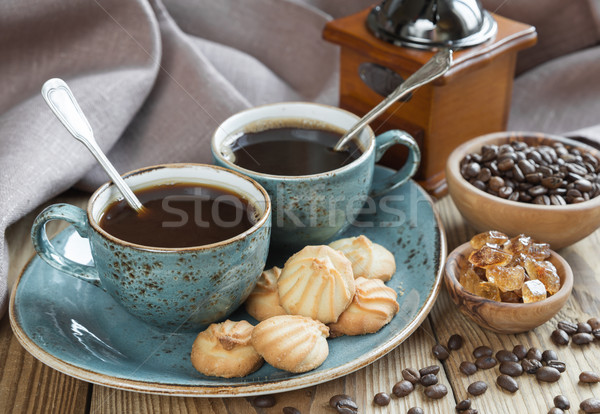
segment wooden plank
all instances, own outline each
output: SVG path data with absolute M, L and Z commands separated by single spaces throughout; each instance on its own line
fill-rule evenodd
M 578 384 L 578 377 L 581 371 L 586 370 L 600 371 L 600 354 L 597 342 L 585 346 L 571 345 L 559 347 L 550 340 L 550 335 L 559 320 L 585 321 L 594 316 L 600 316 L 600 300 L 593 294 L 600 291 L 600 278 L 598 272 L 600 261 L 594 247 L 599 245 L 600 230 L 588 238 L 559 252 L 571 264 L 575 277 L 573 294 L 563 309 L 550 321 L 530 332 L 516 335 L 499 335 L 481 328 L 458 312 L 444 288 L 431 315 L 432 323 L 441 343 L 446 344 L 449 337 L 455 333 L 460 333 L 466 341 L 462 349 L 451 353 L 451 357 L 444 364 L 458 401 L 470 397 L 474 406 L 481 412 L 492 413 L 520 412 L 526 406 L 528 412 L 546 413 L 553 405 L 553 399 L 556 395 L 563 394 L 570 400 L 574 412 L 582 400 L 589 397 L 600 398 L 600 387 Z M 550 384 L 537 381 L 534 376 L 526 374 L 516 379 L 521 389 L 514 394 L 510 394 L 500 389 L 494 382 L 499 374 L 498 367 L 484 371 L 479 371 L 468 378 L 457 369 L 463 360 L 473 361 L 472 349 L 480 345 L 487 345 L 493 348 L 495 352 L 501 349 L 511 350 L 517 344 L 522 344 L 528 347 L 536 347 L 541 350 L 552 349 L 556 351 L 560 360 L 566 363 L 567 369 L 558 382 Z M 444 198 L 438 205 L 448 235 L 449 251 L 468 240 L 474 234 L 473 230 L 463 223 L 449 198 Z M 485 381 L 490 388 L 483 396 L 473 397 L 469 396 L 466 390 L 469 384 L 478 380 Z

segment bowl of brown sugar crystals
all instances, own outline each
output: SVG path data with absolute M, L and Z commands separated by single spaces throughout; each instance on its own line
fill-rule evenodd
M 512 238 L 501 232 L 493 230 L 478 234 L 469 241 L 456 248 L 448 257 L 445 267 L 444 281 L 452 299 L 462 313 L 484 328 L 500 333 L 517 333 L 531 330 L 552 318 L 562 307 L 570 295 L 573 285 L 573 274 L 569 264 L 546 243 L 539 243 L 523 233 Z

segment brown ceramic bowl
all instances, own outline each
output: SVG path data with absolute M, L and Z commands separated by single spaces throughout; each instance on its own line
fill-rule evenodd
M 480 190 L 468 182 L 460 173 L 460 162 L 468 154 L 481 152 L 482 146 L 493 144 L 500 145 L 517 140 L 523 141 L 530 145 L 550 145 L 557 141 L 569 146 L 578 148 L 581 152 L 588 152 L 600 159 L 600 152 L 592 147 L 570 139 L 543 134 L 519 132 L 515 133 L 504 132 L 485 135 L 468 141 L 456 148 L 449 156 L 446 167 L 446 178 L 450 195 L 462 215 L 477 231 L 482 232 L 491 229 L 501 231 L 512 237 L 524 233 L 539 242 L 549 243 L 554 250 L 570 245 L 588 236 L 600 226 L 600 196 L 581 203 L 561 206 L 547 206 L 503 199 Z
M 542 301 L 530 303 L 507 303 L 490 300 L 467 292 L 459 282 L 459 278 L 468 265 L 468 258 L 473 249 L 468 242 L 452 251 L 446 261 L 444 272 L 444 279 L 446 287 L 452 299 L 462 313 L 482 327 L 495 332 L 506 334 L 519 333 L 529 331 L 551 319 L 562 307 L 571 294 L 573 283 L 573 273 L 568 263 L 559 255 L 553 251 L 549 259 L 555 266 L 561 280 L 561 287 L 558 292 Z

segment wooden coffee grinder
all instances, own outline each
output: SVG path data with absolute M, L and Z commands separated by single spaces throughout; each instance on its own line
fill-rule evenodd
M 404 80 L 429 60 L 439 47 L 451 47 L 454 51 L 453 65 L 445 75 L 418 89 L 400 102 L 395 103 L 382 115 L 370 124 L 377 134 L 390 129 L 402 129 L 412 134 L 419 143 L 422 153 L 422 162 L 416 178 L 425 189 L 437 197 L 446 193 L 444 173 L 446 159 L 452 150 L 462 142 L 482 134 L 505 130 L 509 111 L 517 52 L 535 44 L 537 37 L 534 27 L 492 14 L 482 9 L 478 0 L 384 0 L 381 4 L 353 15 L 328 22 L 323 33 L 324 39 L 341 46 L 340 87 L 340 106 L 362 117 L 394 90 Z M 381 163 L 394 167 L 401 166 L 406 156 L 402 147 L 389 150 Z

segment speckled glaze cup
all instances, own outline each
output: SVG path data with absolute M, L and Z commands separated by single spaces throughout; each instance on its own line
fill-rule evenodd
M 185 248 L 162 248 L 138 245 L 121 240 L 104 231 L 98 224 L 106 208 L 113 202 L 122 197 L 114 185 L 108 183 L 99 188 L 90 198 L 86 211 L 68 204 L 51 205 L 39 214 L 32 227 L 32 240 L 37 253 L 48 263 L 62 272 L 94 285 L 107 292 L 129 312 L 145 322 L 167 330 L 198 330 L 210 323 L 224 318 L 234 311 L 249 295 L 264 267 L 268 253 L 271 225 L 271 205 L 266 191 L 255 181 L 236 172 L 215 166 L 196 164 L 168 164 L 136 170 L 124 176 L 126 182 L 135 190 L 171 183 L 194 183 L 216 185 L 227 189 L 244 198 L 254 205 L 258 212 L 258 219 L 250 229 L 232 238 L 214 244 Z M 79 235 L 89 240 L 93 261 L 92 265 L 75 262 L 60 254 L 48 239 L 44 226 L 50 220 L 65 220 L 74 226 Z
M 211 148 L 216 164 L 242 173 L 258 181 L 269 193 L 273 207 L 272 247 L 290 250 L 308 245 L 321 244 L 350 226 L 361 211 L 369 196 L 379 196 L 402 185 L 414 175 L 420 162 L 420 152 L 417 143 L 407 132 L 392 129 L 376 137 L 371 127 L 365 127 L 355 140 L 363 154 L 351 163 L 335 170 L 312 175 L 292 176 L 273 175 L 253 171 L 236 165 L 228 149 L 241 132 L 258 131 L 294 124 L 309 128 L 320 128 L 346 131 L 358 121 L 359 117 L 340 108 L 313 103 L 289 102 L 260 106 L 243 111 L 230 117 L 219 126 L 212 137 Z M 408 147 L 408 160 L 399 171 L 380 182 L 372 182 L 374 165 L 391 146 L 399 144 Z

